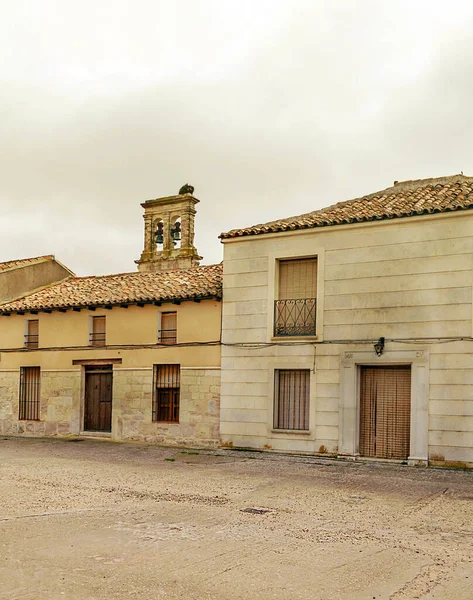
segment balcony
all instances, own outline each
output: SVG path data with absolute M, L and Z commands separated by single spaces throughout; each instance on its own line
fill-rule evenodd
M 301 299 L 294 299 L 276 300 L 274 304 L 274 337 L 286 337 L 316 336 L 316 298 L 303 298 Z

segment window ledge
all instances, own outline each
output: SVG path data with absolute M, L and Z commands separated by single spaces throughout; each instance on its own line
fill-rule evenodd
M 302 430 L 282 429 L 271 429 L 271 433 L 297 435 L 309 436 L 312 432 L 309 430 Z
M 289 342 L 300 341 L 302 342 L 307 341 L 317 341 L 320 337 L 316 335 L 314 336 L 273 336 L 270 338 L 271 342 L 280 342 L 291 341 Z

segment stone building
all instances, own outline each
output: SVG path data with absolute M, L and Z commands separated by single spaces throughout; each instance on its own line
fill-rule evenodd
M 222 335 L 221 439 L 228 445 L 295 452 L 400 460 L 415 464 L 473 466 L 473 296 L 473 178 L 461 176 L 402 182 L 385 190 L 307 214 L 221 234 L 224 250 L 224 293 Z
M 193 245 L 195 206 L 198 201 L 188 189 L 178 195 L 145 202 L 145 248 L 138 263 L 140 271 L 104 276 L 76 277 L 69 271 L 34 282 L 40 289 L 0 304 L 0 432 L 27 435 L 98 435 L 121 439 L 208 446 L 218 444 L 219 435 L 220 346 L 222 265 L 199 266 L 200 259 Z

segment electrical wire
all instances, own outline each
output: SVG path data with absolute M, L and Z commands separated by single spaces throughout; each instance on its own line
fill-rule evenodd
M 368 339 L 352 339 L 348 340 L 327 340 L 319 341 L 315 340 L 305 341 L 292 341 L 277 340 L 269 342 L 223 342 L 219 340 L 200 342 L 182 342 L 174 344 L 119 344 L 100 346 L 70 346 L 50 347 L 28 348 L 23 347 L 19 348 L 0 348 L 0 353 L 51 351 L 70 351 L 93 350 L 122 350 L 178 348 L 193 347 L 214 347 L 219 346 L 239 348 L 251 350 L 256 350 L 274 347 L 312 346 L 314 347 L 326 345 L 372 345 L 378 340 Z M 385 343 L 416 344 L 439 344 L 452 343 L 462 341 L 469 342 L 473 342 L 473 337 L 469 336 L 463 336 L 459 337 L 405 338 L 385 338 Z

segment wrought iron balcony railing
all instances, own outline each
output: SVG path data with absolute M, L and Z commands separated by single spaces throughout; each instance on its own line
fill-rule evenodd
M 316 298 L 304 298 L 302 299 L 294 299 L 276 300 L 274 306 L 274 336 L 312 336 L 316 334 Z

